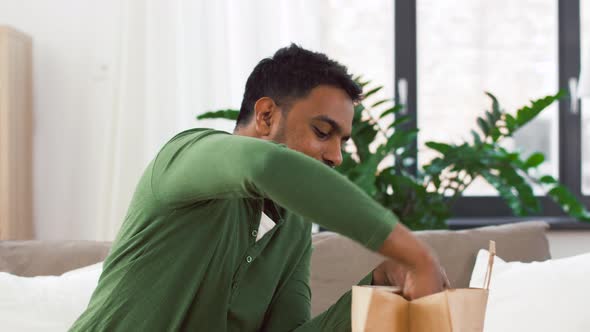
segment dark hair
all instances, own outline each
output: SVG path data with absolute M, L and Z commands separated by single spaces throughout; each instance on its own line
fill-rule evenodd
M 263 97 L 271 97 L 284 110 L 288 110 L 292 102 L 296 99 L 306 97 L 312 89 L 320 85 L 327 85 L 342 89 L 349 95 L 353 102 L 360 101 L 362 90 L 355 82 L 347 71 L 346 67 L 333 60 L 329 59 L 325 54 L 310 51 L 292 43 L 289 47 L 279 49 L 272 57 L 261 60 L 256 66 L 248 78 L 246 83 L 245 90 L 237 122 L 237 126 L 248 123 L 254 114 L 254 106 L 257 100 Z

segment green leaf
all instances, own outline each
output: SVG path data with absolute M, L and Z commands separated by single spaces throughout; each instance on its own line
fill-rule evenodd
M 526 169 L 538 167 L 537 166 L 544 162 L 545 158 L 543 154 L 541 153 L 533 153 L 525 162 L 524 166 Z
M 486 95 L 492 99 L 492 112 L 496 117 L 498 119 L 501 117 L 502 113 L 501 109 L 500 111 L 499 103 L 496 97 L 492 94 L 488 92 L 485 92 Z
M 371 105 L 371 108 L 374 108 L 387 102 L 389 102 L 393 100 L 391 99 L 382 99 L 384 100 L 380 100 Z
M 358 186 L 370 196 L 372 197 L 376 194 L 377 190 L 377 189 L 375 185 L 375 174 L 373 174 L 368 171 L 364 170 L 365 171 L 361 171 L 361 175 L 354 181 L 357 185 Z
M 355 113 L 361 113 L 366 109 L 364 105 L 361 103 L 359 103 L 355 105 L 354 109 Z
M 557 183 L 557 180 L 551 176 L 547 175 L 543 176 L 538 180 L 542 183 L 547 184 L 553 184 Z
M 430 148 L 439 152 L 443 154 L 443 155 L 447 153 L 451 150 L 452 147 L 448 144 L 436 142 L 426 142 L 425 145 Z
M 516 117 L 517 123 L 521 126 L 525 124 L 531 120 L 535 117 L 534 110 L 529 107 L 530 106 L 525 106 L 523 107 L 517 111 Z
M 480 117 L 477 118 L 477 123 L 478 125 L 481 129 L 484 135 L 486 136 L 489 134 L 489 130 L 490 130 L 489 126 L 485 120 Z
M 354 127 L 351 136 L 354 143 L 357 149 L 357 153 L 362 163 L 369 158 L 371 154 L 369 146 L 373 141 L 377 135 L 377 131 L 374 126 L 368 122 L 361 122 Z
M 342 174 L 347 176 L 351 181 L 354 180 L 347 175 L 357 166 L 357 162 L 353 159 L 351 154 L 346 152 L 342 153 L 343 160 L 341 164 L 336 169 Z
M 474 139 L 474 144 L 479 145 L 483 144 L 480 136 L 475 130 L 471 130 L 471 133 Z
M 496 117 L 490 112 L 488 110 L 485 114 L 487 122 L 490 127 L 490 128 L 494 128 L 497 120 Z
M 397 149 L 401 147 L 410 148 L 409 145 L 415 141 L 418 133 L 418 129 L 414 129 L 410 130 L 397 130 L 389 137 L 387 142 L 383 146 L 384 150 L 388 152 Z
M 502 133 L 500 131 L 498 127 L 493 127 L 491 130 L 490 134 L 492 138 L 493 141 L 496 142 L 502 137 Z
M 383 88 L 383 86 L 379 86 L 370 90 L 366 93 L 363 95 L 363 99 L 365 99 L 369 97 L 379 91 Z
M 575 196 L 572 192 L 568 190 L 565 186 L 561 185 L 557 185 L 547 193 L 550 197 L 560 205 L 564 211 L 570 215 L 570 216 L 578 218 L 585 221 L 590 221 L 590 213 L 584 206 Z
M 370 81 L 363 81 L 362 75 L 360 75 L 352 79 L 362 88 L 363 88 L 372 82 Z
M 381 119 L 390 114 L 396 114 L 403 109 L 403 106 L 399 104 L 397 104 L 392 107 L 384 111 L 379 117 L 379 119 Z
M 507 165 L 505 165 L 497 169 L 500 171 L 500 175 L 506 182 L 506 183 L 517 191 L 521 204 L 522 215 L 539 212 L 541 208 L 540 204 L 538 200 L 535 196 L 532 188 L 524 178 L 513 168 Z
M 555 101 L 559 99 L 565 94 L 561 91 L 555 95 L 552 95 L 544 97 L 543 98 L 531 101 L 531 106 L 525 106 L 518 110 L 515 119 L 518 127 L 521 127 L 532 120 L 541 112 L 549 106 Z
M 436 177 L 445 169 L 451 164 L 450 162 L 439 157 L 438 157 L 436 158 L 435 158 L 428 164 L 423 167 L 425 173 L 432 176 Z
M 220 119 L 237 120 L 239 114 L 239 110 L 227 109 L 226 110 L 210 111 L 197 116 L 196 118 L 199 120 L 206 119 Z
M 524 214 L 520 201 L 518 197 L 512 190 L 508 184 L 501 178 L 497 176 L 486 170 L 481 172 L 482 177 L 497 190 L 499 194 L 504 200 L 510 208 L 515 215 L 519 216 Z
M 510 136 L 518 127 L 518 125 L 516 120 L 513 116 L 509 114 L 505 114 L 505 118 L 504 119 L 506 124 L 506 128 L 508 129 Z
M 354 108 L 353 123 L 353 130 L 354 130 L 356 126 L 360 125 L 362 122 L 363 112 L 365 109 L 364 105 L 362 103 L 358 103 Z
M 391 128 L 395 128 L 401 125 L 410 121 L 412 117 L 408 116 L 398 116 L 400 117 L 396 117 L 394 121 L 389 125 L 388 129 Z

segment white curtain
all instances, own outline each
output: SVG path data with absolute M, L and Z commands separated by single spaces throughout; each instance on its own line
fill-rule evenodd
M 102 188 L 98 197 L 95 220 L 90 215 L 87 221 L 96 231 L 96 240 L 113 240 L 123 220 L 135 187 L 145 167 L 165 142 L 178 131 L 193 127 L 213 127 L 228 131 L 233 130 L 233 124 L 225 121 L 195 121 L 196 114 L 215 109 L 239 107 L 246 79 L 257 62 L 264 57 L 270 56 L 279 48 L 294 42 L 311 49 L 320 49 L 319 1 L 271 0 L 248 1 L 232 0 L 208 1 L 197 0 L 123 0 L 121 4 L 120 34 L 117 38 L 115 75 L 112 108 L 107 117 L 104 139 L 107 145 L 101 160 L 99 180 Z

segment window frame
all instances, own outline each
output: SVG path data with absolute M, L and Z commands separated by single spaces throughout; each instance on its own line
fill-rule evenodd
M 400 103 L 400 94 L 398 82 L 403 79 L 407 81 L 406 115 L 410 116 L 410 121 L 405 124 L 408 129 L 417 129 L 417 116 L 419 111 L 417 107 L 417 51 L 417 17 L 416 4 L 418 0 L 395 0 L 394 5 L 394 27 L 395 44 L 394 48 L 395 88 L 394 94 L 396 102 Z M 582 192 L 582 182 L 581 103 L 577 100 L 578 112 L 573 114 L 571 110 L 571 101 L 569 97 L 559 101 L 558 113 L 559 181 L 571 190 L 586 206 L 590 206 L 590 196 L 584 196 Z M 581 44 L 580 37 L 581 33 L 580 28 L 580 0 L 556 0 L 558 11 L 558 88 L 568 92 L 568 80 L 573 77 L 577 79 L 580 71 Z M 459 198 L 453 208 L 453 217 L 464 218 L 514 217 L 512 212 L 499 196 L 464 196 Z M 541 216 L 562 217 L 567 218 L 566 214 L 547 196 L 539 196 L 542 208 Z M 417 162 L 408 169 L 412 174 L 417 173 Z M 417 152 L 416 141 L 413 147 Z

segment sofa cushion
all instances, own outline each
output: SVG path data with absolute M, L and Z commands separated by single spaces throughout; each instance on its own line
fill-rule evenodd
M 468 287 L 471 274 L 479 249 L 488 247 L 489 240 L 496 241 L 498 255 L 509 261 L 520 261 L 527 262 L 548 260 L 550 256 L 548 241 L 545 234 L 548 225 L 543 222 L 525 222 L 498 226 L 492 226 L 460 231 L 450 231 L 446 230 L 414 232 L 418 237 L 432 247 L 446 271 L 452 286 L 456 288 Z M 311 280 L 312 296 L 312 315 L 314 316 L 326 309 L 384 259 L 381 255 L 370 252 L 351 240 L 335 233 L 326 232 L 314 235 L 313 242 L 315 249 L 312 256 Z
M 24 332 L 41 331 L 45 332 L 60 331 L 67 331 L 88 305 L 91 295 L 96 287 L 102 268 L 102 262 L 66 273 L 60 276 L 44 276 L 28 277 L 16 276 L 8 273 L 0 272 L 0 319 L 2 331 L 15 331 Z
M 501 256 L 496 256 L 492 272 L 487 309 L 485 317 L 485 332 L 531 331 L 542 332 L 564 331 L 571 332 L 585 332 L 590 331 L 590 319 L 586 306 L 590 292 L 590 284 L 587 279 L 590 274 L 590 253 L 540 262 L 525 263 L 519 262 L 505 262 Z M 481 287 L 487 269 L 489 253 L 485 250 L 479 250 L 471 281 L 471 287 Z
M 0 272 L 7 272 L 15 275 L 22 276 L 60 275 L 71 270 L 96 263 L 104 260 L 109 251 L 111 243 L 107 242 L 83 241 L 0 241 Z

